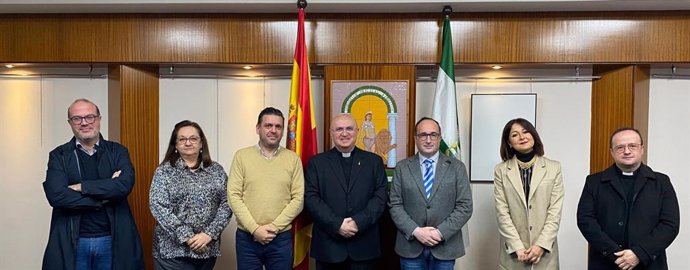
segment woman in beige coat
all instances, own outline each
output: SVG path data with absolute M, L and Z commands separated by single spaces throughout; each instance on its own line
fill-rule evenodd
M 495 166 L 494 189 L 498 224 L 500 235 L 499 269 L 559 269 L 557 237 L 561 215 L 564 192 L 563 188 L 560 163 L 544 157 L 544 148 L 540 138 L 534 126 L 528 120 L 518 118 L 509 121 L 505 126 L 502 133 L 500 152 L 503 162 Z

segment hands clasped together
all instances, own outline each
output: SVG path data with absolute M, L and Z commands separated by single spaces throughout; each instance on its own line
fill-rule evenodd
M 344 219 L 339 230 L 339 234 L 345 238 L 349 238 L 355 235 L 358 231 L 358 227 L 355 221 L 350 217 Z
M 443 239 L 441 234 L 439 230 L 433 227 L 417 227 L 413 232 L 413 236 L 421 243 L 426 246 L 431 247 L 438 245 Z
M 540 260 L 543 254 L 544 254 L 544 249 L 539 246 L 535 245 L 527 249 L 520 249 L 515 252 L 518 258 L 518 261 L 528 264 L 537 264 Z
M 258 242 L 263 245 L 265 245 L 271 242 L 277 235 L 278 231 L 277 227 L 272 224 L 267 224 L 259 226 L 253 233 L 254 239 L 254 241 Z
M 639 260 L 639 259 L 633 251 L 629 249 L 626 249 L 615 253 L 613 254 L 619 257 L 615 260 L 615 264 L 621 269 L 624 270 L 628 270 L 632 269 L 638 265 L 640 261 Z
M 208 244 L 212 241 L 212 237 L 207 234 L 203 232 L 196 234 L 189 239 L 186 243 L 190 248 L 190 249 L 196 253 L 204 253 L 208 251 L 209 249 Z

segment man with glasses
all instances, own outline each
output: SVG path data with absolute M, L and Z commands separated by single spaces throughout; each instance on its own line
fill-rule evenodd
M 290 232 L 292 220 L 302 211 L 304 198 L 304 178 L 301 160 L 295 153 L 280 146 L 284 130 L 284 118 L 281 111 L 272 107 L 268 107 L 261 111 L 257 119 L 256 132 L 260 141 L 255 145 L 241 149 L 236 152 L 231 166 L 228 184 L 228 200 L 237 220 L 236 245 L 237 269 L 258 269 L 275 270 L 292 269 L 293 257 L 293 240 Z
M 389 204 L 391 216 L 398 230 L 396 238 L 395 251 L 400 257 L 401 269 L 453 270 L 455 264 L 455 260 L 465 254 L 461 229 L 468 221 L 472 214 L 472 195 L 465 165 L 461 161 L 447 156 L 439 152 L 441 140 L 441 128 L 437 121 L 424 117 L 415 124 L 415 142 L 419 153 L 401 161 L 397 164 L 391 187 Z
M 47 173 L 43 186 L 48 201 L 53 208 L 49 237 L 43 260 L 43 269 L 107 269 L 144 269 L 144 264 L 140 239 L 126 198 L 133 188 L 135 177 L 128 150 L 120 144 L 105 140 L 100 133 L 101 116 L 98 107 L 92 102 L 86 99 L 77 99 L 68 108 L 68 122 L 75 136 L 69 142 L 50 151 Z
M 679 206 L 675 192 L 668 176 L 662 173 L 656 172 L 642 162 L 644 151 L 644 143 L 638 130 L 630 128 L 622 128 L 613 132 L 610 141 L 610 152 L 615 164 L 603 171 L 588 176 L 578 205 L 577 220 L 580 231 L 590 244 L 588 259 L 588 270 L 645 269 L 650 270 L 661 269 L 668 269 L 665 249 L 673 242 L 679 231 Z
M 305 173 L 305 208 L 311 215 L 314 221 L 311 246 L 311 255 L 316 260 L 316 270 L 325 270 L 376 269 L 376 260 L 380 255 L 379 220 L 384 210 L 387 198 L 387 179 L 382 158 L 373 153 L 359 149 L 355 145 L 358 131 L 355 119 L 350 114 L 340 114 L 331 120 L 330 133 L 334 146 L 331 150 L 314 156 L 310 160 Z

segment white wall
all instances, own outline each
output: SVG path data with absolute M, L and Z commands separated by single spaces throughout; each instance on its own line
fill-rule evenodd
M 676 192 L 679 201 L 681 216 L 681 227 L 679 235 L 667 250 L 669 269 L 690 269 L 690 263 L 686 260 L 687 252 L 690 248 L 690 234 L 686 228 L 690 222 L 687 211 L 690 207 L 690 167 L 690 80 L 678 80 L 652 79 L 650 85 L 648 142 L 646 142 L 647 164 L 655 170 L 667 174 L 670 178 Z
M 0 78 L 0 139 L 0 147 L 3 151 L 0 155 L 0 210 L 2 214 L 0 221 L 0 231 L 4 232 L 3 243 L 0 247 L 0 269 L 40 269 L 49 229 L 51 209 L 45 197 L 42 186 L 45 176 L 48 152 L 57 146 L 66 142 L 73 136 L 67 122 L 67 108 L 72 101 L 82 97 L 87 98 L 99 105 L 102 113 L 107 111 L 107 79 L 74 79 Z M 102 125 L 102 132 L 107 139 L 107 125 Z M 107 123 L 107 115 L 104 115 L 103 123 Z

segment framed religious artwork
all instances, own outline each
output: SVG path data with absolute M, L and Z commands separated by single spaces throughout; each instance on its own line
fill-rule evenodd
M 399 161 L 414 153 L 414 145 L 411 145 L 411 128 L 409 123 L 415 112 L 410 110 L 409 104 L 414 104 L 414 96 L 410 90 L 409 80 L 373 81 L 331 80 L 330 93 L 325 95 L 330 117 L 344 113 L 351 114 L 356 121 L 359 130 L 356 140 L 356 146 L 361 149 L 372 152 L 382 157 L 387 168 L 394 168 Z M 325 123 L 326 127 L 330 126 L 330 119 L 326 116 Z M 327 145 L 330 146 L 330 136 L 326 134 Z

